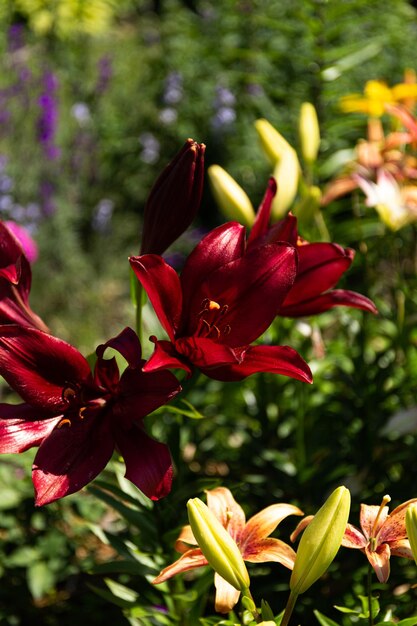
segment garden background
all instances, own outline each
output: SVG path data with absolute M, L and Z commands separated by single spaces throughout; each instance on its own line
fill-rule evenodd
M 89 0 L 11 0 L 0 3 L 0 217 L 28 226 L 40 249 L 33 267 L 32 305 L 54 332 L 85 354 L 135 320 L 130 298 L 128 255 L 138 254 L 144 203 L 158 174 L 189 137 L 206 144 L 206 165 L 221 164 L 243 187 L 256 207 L 262 199 L 271 168 L 262 151 L 253 122 L 264 117 L 299 151 L 298 121 L 302 102 L 314 103 L 322 131 L 319 157 L 310 175 L 321 189 L 354 154 L 355 143 L 366 136 L 367 115 L 341 111 L 340 97 L 362 91 L 367 80 L 380 79 L 391 85 L 402 82 L 405 69 L 416 69 L 417 12 L 411 3 L 400 0 L 291 0 L 269 1 Z M 357 524 L 360 503 L 378 504 L 387 492 L 395 505 L 416 496 L 417 260 L 415 222 L 393 233 L 365 203 L 360 192 L 334 201 L 321 210 L 331 241 L 356 250 L 355 262 L 338 285 L 367 295 L 377 304 L 379 315 L 341 307 L 303 320 L 278 319 L 267 333 L 267 341 L 291 345 L 307 360 L 314 374 L 313 386 L 279 376 L 258 373 L 242 382 L 225 384 L 201 377 L 187 396 L 195 409 L 193 417 L 162 410 L 153 426 L 155 436 L 169 443 L 177 471 L 170 496 L 153 504 L 122 480 L 123 468 L 117 459 L 88 489 L 44 507 L 35 508 L 30 474 L 33 452 L 0 456 L 0 624 L 6 626 L 91 624 L 198 624 L 198 615 L 213 615 L 212 572 L 206 571 L 194 588 L 180 577 L 168 593 L 149 583 L 162 567 L 176 558 L 173 545 L 181 525 L 186 523 L 186 500 L 220 484 L 228 487 L 249 515 L 275 502 L 290 502 L 313 514 L 336 485 L 345 484 L 352 492 L 351 522 Z M 354 609 L 365 590 L 368 563 L 361 553 L 342 549 L 327 575 L 306 593 L 296 615 L 302 624 L 313 623 L 313 607 L 345 626 L 353 619 L 333 609 L 334 603 Z M 417 614 L 416 568 L 413 562 L 392 558 L 390 581 L 375 586 L 385 611 L 392 607 L 397 619 Z M 201 209 L 191 229 L 169 250 L 169 260 L 180 263 L 205 231 L 227 220 L 217 208 L 207 180 Z M 252 588 L 279 611 L 286 603 L 289 572 L 269 562 L 252 570 Z M 309 223 L 303 236 L 316 241 L 323 235 Z M 296 523 L 285 519 L 278 535 L 287 538 Z M 156 323 L 149 308 L 145 321 L 150 335 Z M 0 388 L 2 402 L 13 397 L 5 383 Z M 152 345 L 143 345 L 148 357 Z

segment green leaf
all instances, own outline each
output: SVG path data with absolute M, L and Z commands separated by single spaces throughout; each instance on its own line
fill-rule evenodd
M 39 561 L 30 565 L 27 570 L 27 580 L 28 586 L 33 598 L 37 600 L 43 597 L 49 592 L 53 590 L 55 581 L 54 576 L 50 569 L 46 563 Z
M 317 610 L 314 610 L 314 614 L 318 621 L 321 626 L 340 626 L 337 623 L 324 615 Z
M 378 599 L 374 596 L 371 597 L 371 607 L 369 607 L 369 602 L 367 596 L 358 595 L 359 600 L 361 601 L 362 607 L 362 613 L 358 615 L 361 618 L 369 618 L 370 611 L 374 619 L 380 612 L 380 608 Z
M 261 603 L 261 611 L 263 621 L 274 620 L 274 616 L 272 611 L 269 605 L 266 601 L 262 600 Z

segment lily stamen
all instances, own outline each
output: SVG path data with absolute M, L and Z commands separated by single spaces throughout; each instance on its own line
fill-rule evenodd
M 385 506 L 391 501 L 391 497 L 389 495 L 385 495 L 383 498 L 377 514 L 374 521 L 371 532 L 371 540 L 376 537 L 375 536 L 377 531 L 378 523 L 380 517 L 382 513 Z M 374 546 L 371 550 L 375 550 Z
M 67 418 L 64 418 L 58 423 L 57 428 L 60 428 L 66 424 L 71 427 L 72 425 L 71 420 Z

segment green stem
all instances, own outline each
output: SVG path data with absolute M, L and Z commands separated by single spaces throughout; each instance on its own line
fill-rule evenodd
M 280 626 L 288 626 L 289 621 L 291 616 L 298 597 L 298 594 L 293 591 L 291 591 L 286 605 L 285 610 Z
M 369 564 L 368 568 L 367 583 L 368 606 L 369 614 L 369 626 L 374 626 L 374 622 L 372 610 L 372 566 Z
M 328 230 L 322 213 L 319 209 L 315 214 L 315 220 L 322 240 L 325 241 L 329 241 L 331 240 L 329 231 Z
M 263 621 L 261 616 L 258 611 L 257 612 L 256 606 L 249 588 L 246 588 L 242 593 L 242 601 L 244 597 L 245 598 L 246 598 L 250 601 L 245 603 L 244 604 L 245 608 L 247 608 L 251 613 L 256 623 L 260 623 Z

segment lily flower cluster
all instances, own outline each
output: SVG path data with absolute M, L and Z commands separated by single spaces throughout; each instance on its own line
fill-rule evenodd
M 374 207 L 382 220 L 391 230 L 396 231 L 417 219 L 417 159 L 415 153 L 415 145 L 417 137 L 417 122 L 414 111 L 417 97 L 417 87 L 414 74 L 408 73 L 406 82 L 397 85 L 392 88 L 378 81 L 369 81 L 365 88 L 365 97 L 347 96 L 341 100 L 341 107 L 346 112 L 360 112 L 368 114 L 367 138 L 359 140 L 355 148 L 355 157 L 345 164 L 341 172 L 327 185 L 321 200 L 323 207 L 358 188 L 364 193 L 366 206 Z M 385 134 L 381 115 L 388 116 L 390 131 Z
M 45 504 L 79 490 L 96 477 L 117 449 L 126 462 L 126 477 L 153 500 L 169 493 L 173 473 L 169 449 L 153 439 L 144 431 L 143 418 L 178 395 L 182 388 L 171 370 L 184 370 L 188 377 L 197 369 L 209 377 L 223 381 L 236 381 L 258 372 L 277 373 L 311 384 L 313 375 L 304 359 L 291 346 L 273 346 L 256 343 L 277 316 L 312 315 L 341 304 L 376 312 L 373 303 L 363 295 L 333 288 L 352 262 L 354 252 L 332 243 L 307 243 L 298 236 L 296 218 L 290 214 L 272 227 L 269 222 L 277 184 L 271 179 L 248 238 L 243 225 L 235 221 L 220 226 L 208 233 L 190 254 L 180 275 L 160 256 L 192 223 L 200 204 L 203 186 L 205 146 L 190 139 L 157 179 L 145 207 L 141 254 L 130 258 L 131 267 L 153 306 L 168 339 L 150 338 L 156 347 L 148 361 L 142 360 L 140 340 L 134 330 L 127 328 L 96 348 L 93 369 L 76 348 L 51 334 L 47 326 L 30 308 L 31 266 L 19 241 L 5 223 L 0 223 L 0 374 L 23 401 L 19 404 L 0 403 L 0 453 L 14 453 L 38 446 L 33 466 L 33 479 L 37 505 Z M 121 356 L 116 362 L 114 350 Z
M 304 517 L 289 538 L 294 542 L 299 534 L 303 532 L 297 551 L 281 540 L 270 536 L 284 519 L 291 515 L 304 515 L 297 506 L 284 503 L 272 504 L 253 516 L 247 521 L 243 510 L 226 487 L 218 487 L 206 492 L 207 506 L 198 497 L 187 502 L 189 524 L 181 528 L 174 549 L 181 554 L 180 558 L 164 568 L 154 580 L 154 585 L 166 582 L 175 575 L 209 565 L 214 569 L 215 599 L 216 612 L 226 613 L 232 610 L 241 596 L 257 612 L 250 591 L 250 578 L 245 562 L 254 563 L 277 562 L 291 571 L 289 583 L 290 594 L 281 624 L 287 625 L 298 596 L 306 591 L 325 573 L 341 546 L 360 550 L 364 553 L 381 583 L 387 582 L 390 572 L 390 556 L 399 556 L 417 561 L 417 497 L 398 505 L 389 515 L 387 505 L 391 499 L 388 495 L 384 497 L 380 506 L 361 504 L 360 515 L 361 531 L 348 522 L 350 507 L 350 493 L 346 487 L 340 486 L 333 491 L 316 514 Z

